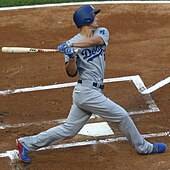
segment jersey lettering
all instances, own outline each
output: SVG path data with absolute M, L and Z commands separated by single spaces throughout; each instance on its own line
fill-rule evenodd
M 94 58 L 99 57 L 100 53 L 101 55 L 103 51 L 102 46 L 95 46 L 91 49 L 83 49 L 81 53 L 82 56 L 85 61 L 87 58 L 87 62 L 92 61 L 94 60 L 92 59 L 96 59 Z

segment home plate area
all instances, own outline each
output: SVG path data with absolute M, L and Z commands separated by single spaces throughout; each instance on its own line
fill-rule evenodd
M 78 134 L 73 140 L 69 140 L 65 143 L 60 144 L 42 148 L 36 151 L 62 148 L 77 147 L 89 145 L 103 144 L 113 142 L 122 141 L 126 141 L 127 139 L 114 133 L 113 129 L 117 130 L 113 123 L 112 122 L 111 127 L 107 122 L 103 122 L 103 121 L 99 116 L 93 115 L 92 115 L 88 123 L 82 128 Z M 121 83 L 125 82 L 129 83 L 133 83 L 136 88 L 138 93 L 143 96 L 143 99 L 138 100 L 143 102 L 147 105 L 142 109 L 128 111 L 130 115 L 137 114 L 141 114 L 151 112 L 156 112 L 160 111 L 156 104 L 152 98 L 150 94 L 145 94 L 144 97 L 141 93 L 141 89 L 146 91 L 146 88 L 140 76 L 136 75 L 137 76 L 131 76 L 116 78 L 105 79 L 104 81 L 106 85 L 106 89 L 107 88 L 107 84 L 116 83 Z M 28 91 L 38 91 L 47 90 L 53 88 L 53 89 L 70 87 L 75 85 L 75 81 L 74 83 L 69 83 L 47 86 L 43 87 L 37 87 L 29 88 L 13 90 L 12 92 L 15 93 L 15 92 L 20 93 L 25 93 L 29 89 Z M 1 125 L 0 129 L 3 130 L 10 128 L 13 129 L 20 127 L 34 126 L 38 126 L 42 124 L 37 122 L 32 122 L 31 124 L 23 123 L 12 125 Z M 10 150 L 5 153 L 0 153 L 0 158 L 9 157 L 12 162 L 17 162 L 15 161 L 19 159 L 17 150 Z M 169 136 L 169 130 L 164 132 L 155 133 L 143 134 L 144 139 L 145 138 L 150 138 L 154 137 Z M 55 124 L 60 123 L 58 124 L 65 122 L 65 118 L 60 120 L 46 121 L 42 123 L 44 124 L 55 123 Z M 9 95 L 12 93 L 6 93 L 5 89 L 5 95 Z M 1 90 L 1 94 L 3 93 Z

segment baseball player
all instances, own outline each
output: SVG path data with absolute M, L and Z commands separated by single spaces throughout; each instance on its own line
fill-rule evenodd
M 40 148 L 56 144 L 62 140 L 74 137 L 78 133 L 88 120 L 92 114 L 98 115 L 106 121 L 115 122 L 118 126 L 123 135 L 125 135 L 129 141 L 136 151 L 140 154 L 147 154 L 162 153 L 166 151 L 167 146 L 163 143 L 156 143 L 152 144 L 147 141 L 141 136 L 136 127 L 134 123 L 128 114 L 123 108 L 112 101 L 108 98 L 101 92 L 105 85 L 103 84 L 106 60 L 105 52 L 108 45 L 109 37 L 109 33 L 108 29 L 103 27 L 99 27 L 97 15 L 100 11 L 95 9 L 90 5 L 84 5 L 76 10 L 73 16 L 73 19 L 80 32 L 67 42 L 62 44 L 58 46 L 60 52 L 64 53 L 65 61 L 65 67 L 67 75 L 71 77 L 78 76 L 77 84 L 74 89 L 73 94 L 73 104 L 71 108 L 67 119 L 65 123 L 61 125 L 52 128 L 33 136 L 24 137 L 17 140 L 17 143 L 19 151 L 19 156 L 23 162 L 29 162 L 31 161 L 27 154 L 31 151 L 34 151 Z

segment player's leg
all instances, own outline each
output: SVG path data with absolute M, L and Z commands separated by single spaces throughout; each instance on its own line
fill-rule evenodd
M 39 148 L 52 145 L 57 143 L 62 140 L 70 138 L 76 135 L 84 125 L 90 117 L 92 115 L 87 113 L 81 110 L 74 104 L 71 109 L 67 119 L 65 123 L 61 125 L 51 128 L 46 131 L 40 133 L 36 135 L 27 137 L 21 138 L 19 140 L 27 149 L 32 150 L 36 150 Z
M 70 112 L 66 121 L 64 124 L 51 128 L 46 131 L 40 133 L 36 135 L 32 136 L 25 137 L 18 139 L 20 145 L 26 148 L 25 149 L 29 151 L 33 151 L 38 149 L 42 147 L 49 146 L 55 144 L 57 144 L 59 141 L 70 138 L 76 135 L 81 129 L 87 121 L 90 118 L 91 114 L 83 111 L 80 109 L 74 104 L 73 104 L 71 108 Z M 22 156 L 21 154 L 20 156 Z
M 102 118 L 108 121 L 115 122 L 116 122 L 119 128 L 123 135 L 125 135 L 132 145 L 140 154 L 144 154 L 151 153 L 153 149 L 153 145 L 144 139 L 139 132 L 131 118 L 125 110 L 120 106 L 108 99 L 103 104 L 109 107 L 109 110 L 105 111 L 107 112 L 99 111 L 98 113 Z
M 108 121 L 115 122 L 117 123 L 121 131 L 127 138 L 133 146 L 140 154 L 144 154 L 151 153 L 153 150 L 153 144 L 150 143 L 143 138 L 140 134 L 134 123 L 128 114 L 123 108 L 107 98 L 97 90 L 79 87 L 77 87 L 77 93 L 75 93 L 74 98 L 74 99 L 76 103 L 79 107 L 91 112 L 100 116 L 104 119 Z M 81 93 L 78 92 L 81 91 Z M 84 95 L 81 94 L 85 93 L 84 94 Z
M 110 108 L 107 112 L 100 111 L 98 112 L 100 116 L 104 118 L 106 120 L 114 122 L 116 121 L 121 131 L 127 138 L 131 143 L 133 147 L 137 150 L 138 153 L 143 154 L 157 153 L 161 153 L 165 152 L 167 148 L 166 144 L 162 143 L 156 143 L 152 144 L 143 138 L 136 127 L 133 121 L 126 111 L 121 107 L 115 103 L 108 99 L 102 104 L 109 106 L 107 107 Z M 109 111 L 110 109 L 111 111 L 111 112 Z

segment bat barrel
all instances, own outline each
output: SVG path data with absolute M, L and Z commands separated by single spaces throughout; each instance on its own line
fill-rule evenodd
M 31 48 L 17 47 L 2 47 L 2 52 L 7 53 L 23 53 L 32 52 L 36 52 L 32 50 L 31 52 Z
M 20 47 L 2 47 L 2 52 L 7 53 L 37 53 L 52 52 L 58 52 L 58 50 L 56 49 L 44 49 L 34 48 Z

